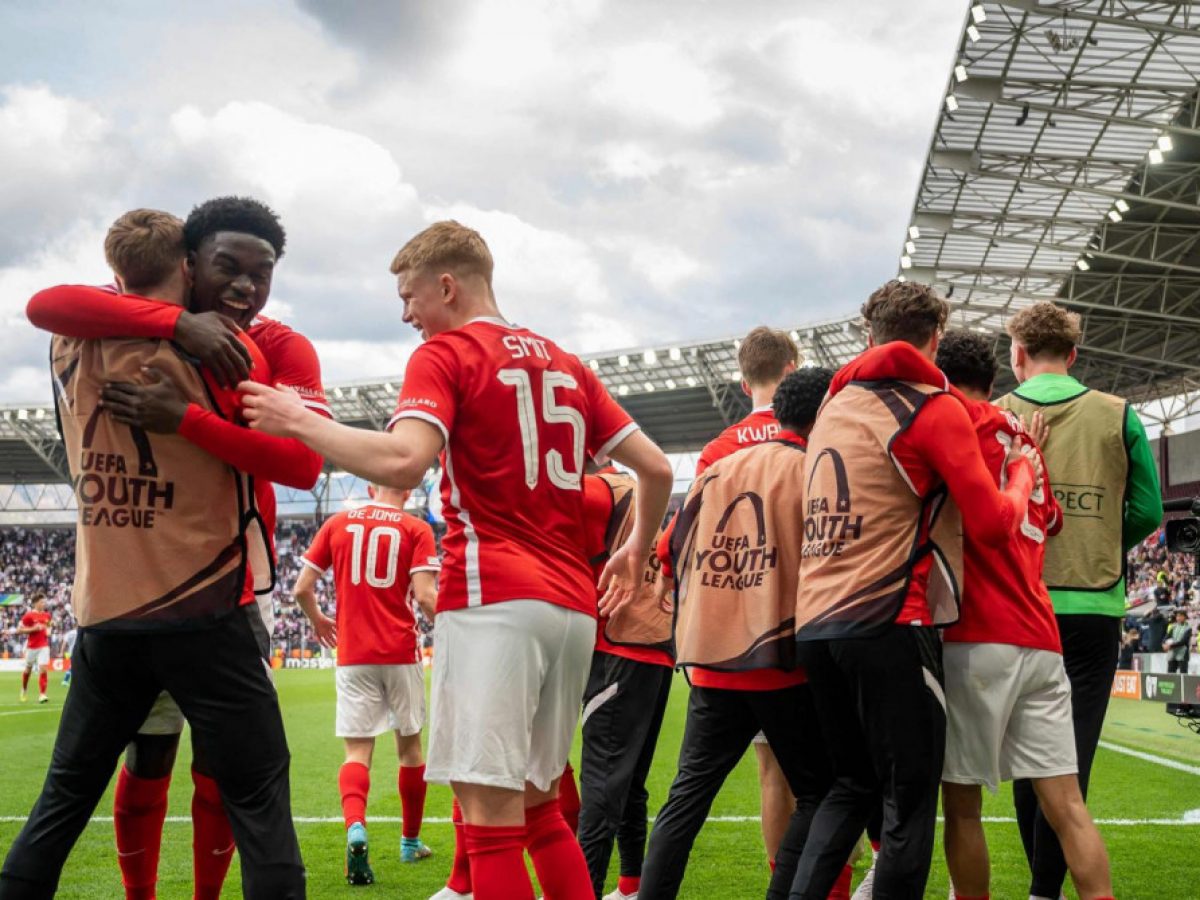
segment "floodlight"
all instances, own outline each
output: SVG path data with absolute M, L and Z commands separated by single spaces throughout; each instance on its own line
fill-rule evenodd
M 915 253 L 916 247 L 914 242 L 910 240 L 905 243 L 905 247 L 906 253 L 910 255 Z
M 672 347 L 669 351 L 669 358 L 673 361 L 679 361 L 682 356 L 680 349 L 677 347 Z
M 618 358 L 618 364 L 622 367 L 627 367 L 629 364 L 629 358 L 626 354 L 621 354 Z
M 973 23 L 967 26 L 967 34 L 969 38 L 973 43 L 979 41 L 981 36 L 980 33 Z
M 1117 223 L 1122 221 L 1122 217 L 1119 211 L 1113 209 L 1108 212 L 1108 217 L 1113 223 Z
M 984 7 L 980 4 L 976 4 L 971 7 L 971 15 L 975 25 L 981 24 L 986 21 L 987 16 Z
M 911 268 L 913 263 L 911 257 L 907 255 L 905 255 L 900 258 L 900 262 L 901 268 L 906 270 Z
M 1090 266 L 1086 260 L 1082 258 L 1077 259 L 1075 264 L 1077 269 L 1081 271 L 1088 271 L 1090 268 Z
M 1129 204 L 1125 200 L 1121 199 L 1117 199 L 1115 203 L 1116 208 L 1122 213 L 1125 213 L 1129 211 Z
M 945 99 L 945 105 L 948 111 L 953 112 L 958 110 L 959 106 L 956 96 L 953 94 L 948 94 Z
M 627 385 L 622 384 L 618 388 L 618 396 L 624 396 L 628 394 L 629 389 Z
M 1149 163 L 1155 165 L 1163 162 L 1164 157 L 1162 151 L 1156 147 L 1150 150 L 1148 154 Z
M 960 64 L 955 66 L 954 73 L 956 80 L 961 83 L 969 79 L 966 67 Z
M 677 386 L 676 382 L 673 379 L 669 378 L 665 380 L 665 385 L 668 390 L 675 390 Z
M 914 240 L 919 239 L 920 235 L 920 230 L 918 226 L 914 225 L 909 227 L 908 232 L 910 239 Z
M 654 365 L 657 361 L 657 354 L 653 349 L 649 349 L 643 352 L 643 361 L 645 365 Z
M 1172 138 L 1168 135 L 1164 134 L 1158 138 L 1157 145 L 1158 149 L 1164 152 L 1168 152 L 1173 150 L 1173 143 Z
M 652 392 L 655 390 L 654 385 L 648 381 L 644 383 L 644 389 L 648 392 Z

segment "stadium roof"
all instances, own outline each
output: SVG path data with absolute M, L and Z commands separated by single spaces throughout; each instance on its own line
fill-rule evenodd
M 1008 314 L 1039 299 L 1054 299 L 1078 311 L 1085 320 L 1079 375 L 1084 382 L 1139 402 L 1172 396 L 1177 416 L 1188 412 L 1200 386 L 1200 137 L 1196 84 L 1200 71 L 1200 8 L 1188 3 L 1123 0 L 1071 0 L 1051 5 L 1025 0 L 974 3 L 969 7 L 901 252 L 900 273 L 913 280 L 937 284 L 956 307 L 954 322 L 999 335 Z
M 1023 0 L 971 3 L 966 16 L 901 251 L 898 274 L 937 285 L 955 306 L 953 322 L 1002 337 L 1005 317 L 1038 299 L 1055 299 L 1084 317 L 1084 342 L 1077 372 L 1087 384 L 1128 397 L 1161 423 L 1181 418 L 1200 403 L 1200 102 L 1200 9 L 1186 3 L 1125 0 L 1072 0 L 1052 5 Z M 735 337 L 722 340 L 633 349 L 585 357 L 627 409 L 667 451 L 693 451 L 749 408 L 738 383 Z M 0 485 L 63 482 L 67 473 L 50 407 L 0 407 Z M 336 418 L 363 427 L 383 427 L 392 411 L 400 376 L 329 388 Z M 863 349 L 865 332 L 856 317 L 798 327 L 791 332 L 811 363 L 835 368 Z

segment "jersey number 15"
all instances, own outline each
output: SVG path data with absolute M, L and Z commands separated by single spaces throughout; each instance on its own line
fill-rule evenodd
M 582 412 L 572 407 L 559 404 L 556 398 L 555 390 L 578 390 L 578 385 L 574 377 L 567 373 L 550 370 L 543 371 L 540 412 L 529 370 L 511 368 L 499 370 L 497 377 L 501 382 L 516 389 L 518 418 L 524 453 L 525 483 L 530 490 L 536 489 L 540 476 L 539 420 L 547 424 L 560 424 L 569 426 L 572 433 L 573 471 L 567 468 L 561 453 L 553 448 L 545 453 L 546 473 L 553 485 L 566 490 L 580 490 L 583 465 L 585 424 Z

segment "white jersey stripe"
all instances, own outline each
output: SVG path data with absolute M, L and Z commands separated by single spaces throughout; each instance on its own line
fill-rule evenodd
M 460 493 L 455 477 L 450 449 L 448 442 L 445 448 L 445 473 L 450 485 L 450 503 L 463 526 L 463 534 L 466 541 L 465 558 L 465 570 L 468 608 L 482 605 L 482 593 L 480 569 L 480 552 L 478 535 L 471 520 L 469 512 L 462 506 Z

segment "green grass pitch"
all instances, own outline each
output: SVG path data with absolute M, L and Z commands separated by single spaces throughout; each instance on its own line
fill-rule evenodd
M 1114 699 L 1105 729 L 1105 741 L 1151 755 L 1159 762 L 1135 758 L 1112 749 L 1100 749 L 1090 805 L 1102 828 L 1112 859 L 1117 896 L 1123 900 L 1167 900 L 1200 897 L 1200 875 L 1196 871 L 1200 839 L 1200 738 L 1179 727 L 1159 704 Z M 277 676 L 292 754 L 293 806 L 313 898 L 388 896 L 423 900 L 443 885 L 452 851 L 449 791 L 432 785 L 429 792 L 423 836 L 436 855 L 414 866 L 398 863 L 399 824 L 381 820 L 370 826 L 376 886 L 350 889 L 342 880 L 343 829 L 337 817 L 341 816 L 335 773 L 342 760 L 340 743 L 333 735 L 334 691 L 332 671 L 278 671 Z M 762 898 L 768 877 L 757 821 L 758 797 L 753 757 L 749 754 L 730 778 L 711 811 L 713 817 L 746 817 L 745 821 L 710 821 L 693 850 L 682 895 L 687 898 Z M 65 691 L 53 677 L 47 707 L 17 703 L 18 675 L 0 675 L 0 851 L 6 851 L 41 786 Z M 96 821 L 83 834 L 64 873 L 59 896 L 73 900 L 109 900 L 122 896 L 110 821 Z M 993 861 L 993 898 L 1026 898 L 1028 878 L 1014 823 L 999 820 L 986 825 Z M 190 824 L 167 821 L 158 893 L 161 900 L 180 900 L 191 896 Z M 677 679 L 650 782 L 652 812 L 664 801 L 672 776 L 683 727 L 687 685 Z M 376 751 L 368 816 L 399 817 L 394 748 L 382 737 Z M 187 817 L 191 793 L 186 739 L 171 790 L 169 817 Z M 945 898 L 948 882 L 939 839 L 927 896 Z M 1011 798 L 1004 790 L 985 804 L 985 816 L 1011 820 Z M 240 899 L 236 862 L 224 896 Z M 112 816 L 110 794 L 101 801 L 96 816 Z M 1192 772 L 1163 766 L 1163 759 L 1186 763 Z

